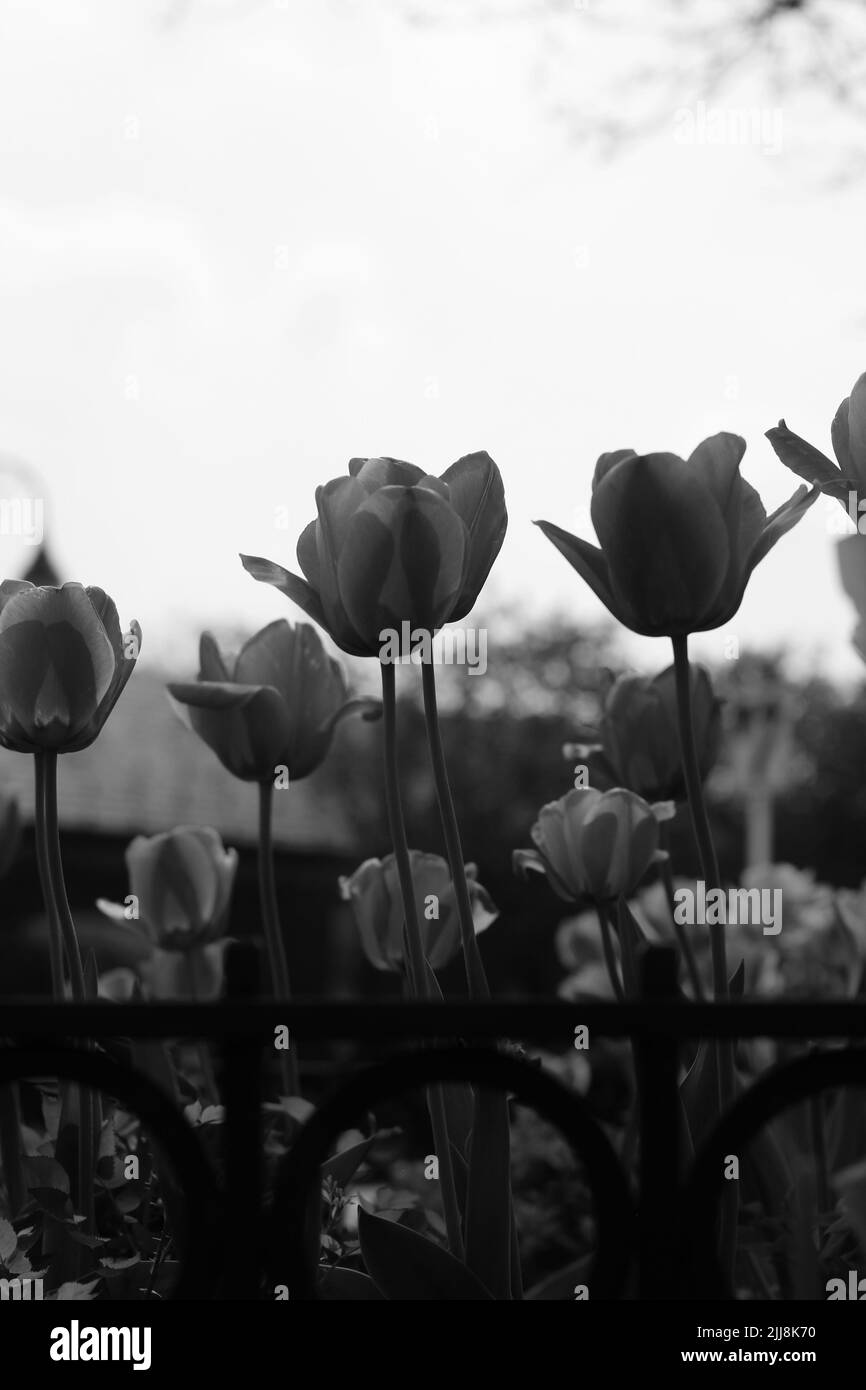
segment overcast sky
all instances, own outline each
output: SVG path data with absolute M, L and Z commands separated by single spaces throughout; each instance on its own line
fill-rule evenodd
M 555 104 L 594 84 L 615 100 L 618 70 L 641 42 L 612 38 L 576 5 L 567 56 L 550 65 L 533 25 L 407 24 L 396 7 L 307 0 L 241 5 L 2 0 L 0 17 L 0 454 L 32 464 L 43 478 L 46 533 L 64 577 L 101 584 L 144 629 L 144 655 L 194 666 L 196 631 L 299 615 L 282 597 L 243 574 L 237 551 L 258 553 L 293 567 L 296 536 L 314 513 L 314 485 L 343 472 L 350 455 L 393 454 L 439 472 L 462 453 L 487 448 L 503 471 L 512 523 L 491 583 L 503 597 L 521 596 L 531 611 L 570 604 L 577 622 L 599 617 L 600 604 L 530 521 L 542 516 L 592 538 L 587 506 L 596 455 L 620 447 L 688 453 L 704 435 L 727 428 L 748 438 L 744 471 L 771 511 L 797 486 L 762 436 L 780 418 L 827 450 L 832 414 L 866 364 L 863 179 L 829 191 L 819 177 L 841 134 L 817 107 L 775 100 L 755 86 L 729 98 L 765 111 L 749 143 L 683 139 L 685 91 L 655 133 L 611 162 L 571 142 Z M 856 620 L 839 587 L 827 507 L 818 506 L 757 570 L 740 614 L 724 632 L 695 642 L 696 650 L 719 657 L 723 638 L 793 644 L 798 663 L 850 677 L 863 671 L 847 640 Z M 669 662 L 668 645 L 635 638 L 627 650 L 649 670 Z M 20 572 L 28 546 L 0 538 L 4 573 Z

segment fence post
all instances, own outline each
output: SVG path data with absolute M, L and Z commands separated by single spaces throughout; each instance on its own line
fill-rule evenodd
M 678 1183 L 679 1117 L 677 1085 L 679 1049 L 677 1035 L 648 1026 L 635 1040 L 640 1132 L 640 1189 L 638 1217 L 639 1298 L 644 1301 L 676 1298 L 676 1232 Z M 652 946 L 645 948 L 639 963 L 640 1003 L 663 1004 L 677 998 L 677 958 L 673 946 Z
M 222 1045 L 224 1094 L 226 1107 L 225 1128 L 225 1240 L 232 1270 L 225 1275 L 221 1297 L 236 1300 L 259 1300 L 263 1259 L 262 1220 L 261 1070 L 262 1045 L 259 1037 L 226 1035 Z M 229 1002 L 252 1001 L 258 996 L 260 988 L 259 952 L 254 942 L 234 942 L 228 948 L 226 962 L 226 997 Z

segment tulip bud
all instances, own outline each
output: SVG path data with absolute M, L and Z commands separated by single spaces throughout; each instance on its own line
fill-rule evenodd
M 315 492 L 319 517 L 305 528 L 298 541 L 297 556 L 304 580 L 268 560 L 241 555 L 243 565 L 257 580 L 273 584 L 302 607 L 346 652 L 379 658 L 384 642 L 383 631 L 423 630 L 433 635 L 444 623 L 462 618 L 471 610 L 503 541 L 507 521 L 501 477 L 494 461 L 485 452 L 464 456 L 436 479 L 413 464 L 389 458 L 351 459 L 348 478 L 333 479 Z
M 187 952 L 192 948 L 214 942 L 223 935 L 238 861 L 237 851 L 224 849 L 220 836 L 211 827 L 177 827 L 171 831 L 150 837 L 137 836 L 128 846 L 126 856 L 132 901 L 135 906 L 131 919 L 123 906 L 99 900 L 96 905 L 114 920 L 143 934 L 155 945 L 168 952 Z
M 349 714 L 360 711 L 365 719 L 379 717 L 380 703 L 369 699 L 349 700 L 345 677 L 338 662 L 328 656 L 315 629 L 303 623 L 293 627 L 285 620 L 275 621 L 257 633 L 244 645 L 231 667 L 208 632 L 200 640 L 200 673 L 196 683 L 170 683 L 167 688 L 171 696 L 187 708 L 190 725 L 232 774 L 245 781 L 272 781 L 277 766 L 286 766 L 291 782 L 305 778 L 319 766 L 328 753 L 336 725 Z
M 404 966 L 404 912 L 396 863 L 392 853 L 383 860 L 368 859 L 350 876 L 339 879 L 341 896 L 351 903 L 365 954 L 375 969 L 402 973 Z M 438 856 L 417 851 L 409 851 L 424 955 L 433 970 L 442 969 L 459 952 L 461 941 L 458 910 L 447 863 Z M 466 869 L 476 935 L 487 928 L 499 915 L 487 892 L 477 880 L 477 866 L 469 864 Z
M 598 733 L 599 745 L 588 750 L 584 757 L 590 786 L 602 791 L 623 786 L 649 801 L 678 801 L 686 798 L 679 739 L 674 666 L 670 667 L 652 679 L 634 675 L 621 675 L 608 690 Z M 721 738 L 721 705 L 714 695 L 708 672 L 698 666 L 690 666 L 692 716 L 701 774 L 705 779 L 718 755 Z
M 643 635 L 674 637 L 721 626 L 739 610 L 750 573 L 781 536 L 793 526 L 816 499 L 820 489 L 800 487 L 785 504 L 768 518 L 756 491 L 738 475 L 746 443 L 736 435 L 721 433 L 703 441 L 686 461 L 671 453 L 637 454 L 630 449 L 602 455 L 597 462 L 592 487 L 591 515 L 601 545 L 600 549 L 550 523 L 536 523 L 619 621 Z
M 45 750 L 66 753 L 89 747 L 100 732 L 132 672 L 141 645 L 141 630 L 134 620 L 128 634 L 122 634 L 115 605 L 102 589 L 69 582 L 60 587 L 37 587 L 27 581 L 7 580 L 0 583 L 0 745 L 27 754 Z
M 514 851 L 514 865 L 517 872 L 534 871 L 546 874 L 555 892 L 566 901 L 577 901 L 587 896 L 601 903 L 632 892 L 651 864 L 667 857 L 659 848 L 659 823 L 672 817 L 674 809 L 670 802 L 652 806 L 628 789 L 616 788 L 603 792 L 593 789 L 573 789 L 560 799 L 543 807 L 531 833 L 536 849 Z

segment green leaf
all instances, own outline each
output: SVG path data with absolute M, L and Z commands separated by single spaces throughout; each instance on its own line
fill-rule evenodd
M 68 1195 L 54 1188 L 46 1187 L 33 1187 L 29 1189 L 38 1208 L 59 1221 L 68 1221 L 73 1216 L 73 1209 L 71 1201 Z
M 466 1263 L 495 1299 L 509 1300 L 512 1212 L 510 1162 L 510 1130 L 507 1098 L 500 1092 L 480 1087 L 475 1093 L 475 1112 L 470 1149 L 465 1226 Z
M 401 1225 L 372 1216 L 360 1207 L 358 1223 L 361 1250 L 368 1273 L 384 1297 L 391 1301 L 446 1301 L 491 1300 L 493 1296 L 476 1277 L 447 1251 Z
M 471 1087 L 467 1084 L 453 1083 L 442 1083 L 441 1087 L 446 1113 L 446 1125 L 452 1145 L 464 1160 L 468 1159 L 470 1138 L 474 1119 L 474 1100 Z M 431 998 L 444 1001 L 444 996 L 435 973 L 425 956 L 425 961 L 428 989 Z
M 383 1297 L 371 1278 L 362 1272 L 346 1268 L 334 1267 L 327 1272 L 319 1287 L 322 1298 L 331 1301 L 360 1301 L 369 1300 L 382 1301 Z
M 525 1295 L 525 1299 L 533 1301 L 574 1300 L 574 1288 L 576 1284 L 585 1284 L 593 1262 L 593 1256 L 584 1256 L 579 1259 L 545 1277 L 536 1283 Z
M 381 1135 L 374 1135 L 367 1139 L 351 1146 L 329 1158 L 322 1166 L 321 1173 L 323 1178 L 331 1177 L 340 1187 L 345 1187 L 365 1158 L 371 1147 Z
M 14 1229 L 9 1221 L 0 1217 L 0 1264 L 7 1266 L 10 1258 L 14 1255 L 17 1248 L 17 1237 Z
M 29 1188 L 49 1188 L 66 1194 L 70 1193 L 70 1182 L 68 1174 L 65 1169 L 56 1159 L 50 1157 L 28 1156 L 23 1159 L 25 1177 Z

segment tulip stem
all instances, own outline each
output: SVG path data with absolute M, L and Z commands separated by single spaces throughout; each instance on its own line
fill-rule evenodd
M 411 863 L 400 794 L 396 730 L 396 682 L 394 665 L 389 662 L 380 661 L 383 698 L 383 734 L 386 808 L 403 903 L 408 947 L 408 985 L 415 998 L 428 999 L 430 995 L 427 973 L 429 968 L 424 954 L 412 876 Z M 427 1101 L 438 1161 L 440 1185 L 449 1249 L 456 1259 L 464 1260 L 462 1225 L 457 1195 L 443 1087 L 436 1085 L 427 1089 Z
M 470 1267 L 481 1267 L 486 1282 L 501 1291 L 497 1296 L 509 1299 L 517 1298 L 522 1290 L 518 1231 L 512 1196 L 510 1168 L 510 1115 L 507 1095 L 499 1093 L 486 1096 L 474 1088 L 473 1153 L 501 1147 L 504 1177 L 499 1191 L 501 1219 L 510 1225 L 509 1249 L 504 1258 L 479 1247 L 488 1244 L 487 1238 L 479 1236 L 473 1215 L 478 1197 L 488 1178 L 479 1161 L 471 1156 L 467 1197 L 467 1244 Z M 469 997 L 478 1000 L 489 1000 L 490 990 L 478 946 L 458 824 L 448 774 L 438 715 L 434 665 L 431 659 L 422 662 L 422 685 L 428 741 L 447 858 L 457 903 Z
M 53 929 L 62 939 L 70 972 L 71 991 L 73 1002 L 84 1002 L 88 996 L 76 930 L 67 897 L 59 837 L 57 754 L 54 750 L 41 750 L 35 754 L 37 766 L 37 784 L 41 783 L 41 794 L 37 799 L 37 837 L 42 837 L 44 862 L 47 867 L 47 881 L 50 905 L 49 911 L 59 925 Z M 88 1086 L 78 1086 L 78 1210 L 84 1217 L 82 1229 L 84 1234 L 96 1234 L 94 1178 L 99 1136 L 97 1099 Z
M 45 831 L 45 768 L 43 754 L 37 752 L 34 756 L 35 790 L 36 852 L 39 877 L 42 887 L 48 922 L 49 955 L 53 998 L 59 1003 L 65 999 L 64 980 L 64 963 L 62 931 L 50 882 Z
M 721 889 L 720 874 L 705 804 L 694 730 L 687 635 L 672 637 L 680 744 L 692 823 L 707 891 Z M 735 1184 L 728 1184 L 720 1218 L 720 1240 L 723 1263 L 732 1279 L 735 1272 L 738 1198 Z M 734 1040 L 716 1039 L 714 1045 L 718 1087 L 719 1116 L 733 1103 L 735 1091 Z M 726 1001 L 729 994 L 724 925 L 707 923 L 710 936 L 715 1000 Z
M 611 930 L 605 909 L 601 902 L 596 902 L 596 910 L 600 926 L 602 946 L 605 962 L 615 996 L 620 1003 L 625 1002 L 625 993 L 619 977 Z
M 291 997 L 290 978 L 280 923 L 275 879 L 272 828 L 273 796 L 274 785 L 270 778 L 259 783 L 259 824 L 258 865 L 260 898 L 266 946 L 269 959 L 273 997 L 282 1003 L 287 1003 Z M 289 1048 L 278 1052 L 283 1087 L 289 1097 L 301 1095 L 296 1048 L 293 1041 Z
M 694 953 L 683 924 L 677 921 L 672 867 L 669 853 L 670 841 L 669 823 L 663 822 L 660 827 L 661 837 L 661 847 L 667 856 L 661 863 L 661 875 L 674 930 L 682 952 L 697 1003 L 703 1001 L 703 989 Z
M 674 657 L 680 743 L 691 817 L 703 875 L 708 891 L 721 889 L 720 874 L 704 799 L 693 725 L 687 636 L 672 637 Z M 717 1000 L 725 1000 L 728 996 L 728 979 L 724 927 L 720 924 L 708 924 L 710 936 L 714 978 L 714 993 Z M 724 1102 L 729 1103 L 733 1090 L 732 1085 Z
M 432 766 L 447 856 L 457 903 L 469 994 L 470 998 L 489 999 L 490 992 L 476 938 L 471 901 L 466 876 L 458 823 L 453 802 L 439 723 L 434 668 L 432 661 L 423 661 L 422 666 L 422 681 L 425 715 Z

